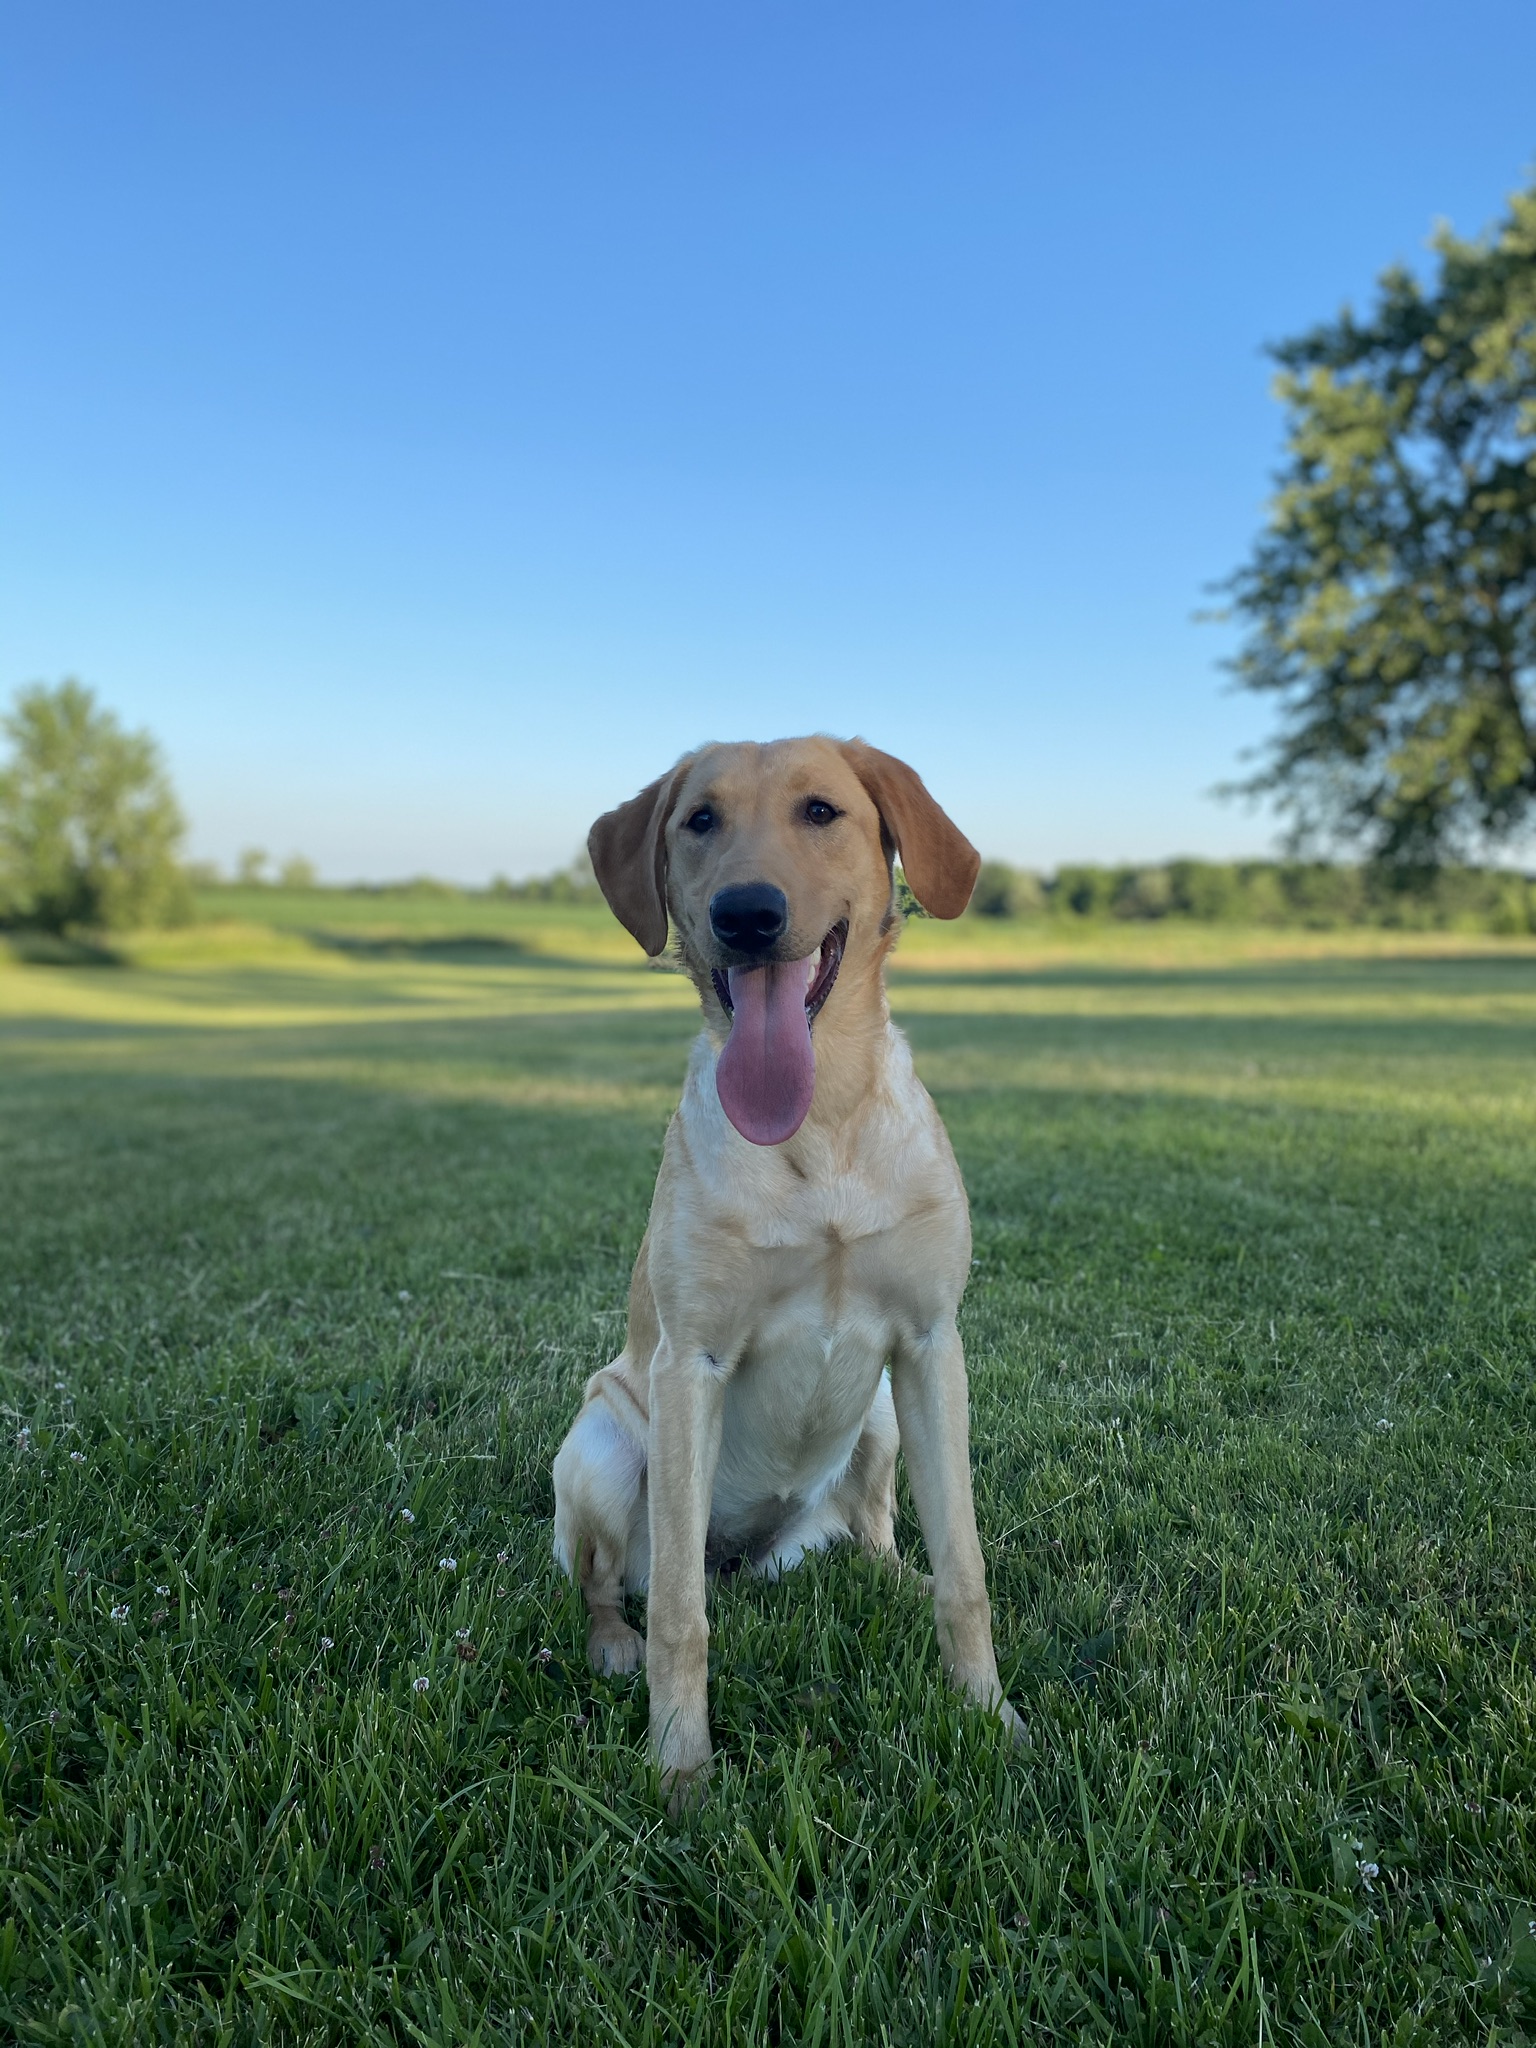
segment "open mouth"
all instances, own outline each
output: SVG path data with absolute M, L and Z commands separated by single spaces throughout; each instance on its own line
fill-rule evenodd
M 804 1005 L 807 1021 L 814 1020 L 830 993 L 841 965 L 848 931 L 848 921 L 844 919 L 835 924 L 826 935 L 821 945 L 817 969 L 807 990 Z M 720 969 L 712 969 L 712 983 L 728 1018 L 734 1016 L 734 1004 L 731 997 L 728 973 Z

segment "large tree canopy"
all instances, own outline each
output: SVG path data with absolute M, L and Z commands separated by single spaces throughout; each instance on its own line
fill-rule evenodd
M 1250 635 L 1231 665 L 1244 685 L 1281 698 L 1281 725 L 1260 771 L 1240 787 L 1276 799 L 1301 831 L 1360 841 L 1374 856 L 1419 865 L 1519 841 L 1536 817 L 1536 187 L 1513 198 L 1509 215 L 1477 242 L 1441 229 L 1433 238 L 1437 272 L 1427 286 L 1404 267 L 1386 272 L 1370 319 L 1344 315 L 1272 350 L 1281 367 L 1276 391 L 1288 410 L 1288 455 L 1265 534 L 1226 588 Z
M 187 908 L 187 884 L 175 857 L 185 827 L 154 742 L 146 733 L 129 733 L 77 682 L 67 681 L 55 688 L 39 685 L 21 690 L 0 726 L 11 745 L 10 759 L 0 770 L 0 917 L 60 932 L 73 928 L 116 929 L 173 921 Z

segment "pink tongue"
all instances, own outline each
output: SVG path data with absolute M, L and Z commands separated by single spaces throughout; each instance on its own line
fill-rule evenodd
M 718 1059 L 716 1074 L 719 1099 L 732 1125 L 749 1141 L 760 1146 L 781 1143 L 797 1131 L 809 1110 L 814 1090 L 814 1058 L 805 999 L 819 963 L 819 953 L 802 961 L 730 970 L 728 980 L 734 1015 L 730 1036 Z

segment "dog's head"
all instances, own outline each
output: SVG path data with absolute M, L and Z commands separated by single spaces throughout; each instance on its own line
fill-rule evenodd
M 651 956 L 664 950 L 671 923 L 712 1025 L 728 1034 L 717 1069 L 720 1100 L 735 1127 L 754 1144 L 778 1144 L 793 1134 L 808 1112 L 815 1087 L 811 1025 L 840 995 L 877 977 L 893 935 L 892 860 L 898 850 L 908 884 L 925 910 L 943 919 L 960 915 L 969 900 L 980 858 L 906 764 L 863 743 L 818 738 L 704 747 L 593 826 L 588 843 L 597 880 L 616 915 Z

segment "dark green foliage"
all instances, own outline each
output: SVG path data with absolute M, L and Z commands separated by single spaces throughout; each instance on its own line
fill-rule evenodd
M 1061 913 L 1086 918 L 1107 915 L 1112 908 L 1117 890 L 1117 873 L 1111 870 L 1092 866 L 1077 865 L 1061 867 L 1050 884 L 1049 899 L 1053 908 L 1059 906 Z
M 1023 1756 L 943 1692 L 927 1609 L 912 1582 L 834 1554 L 770 1587 L 737 1577 L 711 1599 L 719 1777 L 701 1814 L 671 1826 L 643 1758 L 644 1688 L 588 1673 L 580 1610 L 549 1557 L 549 1461 L 588 1372 L 609 1355 L 694 1014 L 684 989 L 639 967 L 600 967 L 572 922 L 554 958 L 530 912 L 525 957 L 287 951 L 174 971 L 0 969 L 0 1528 L 0 2037 L 40 2043 L 1010 2043 L 1511 2043 L 1536 2025 L 1536 1697 L 1529 1642 L 1536 1583 L 1536 1139 L 1530 1086 L 1536 971 L 1532 953 L 1137 969 L 1122 963 L 946 975 L 935 925 L 895 992 L 972 1189 L 977 1259 L 964 1313 L 974 1404 L 976 1489 L 1005 1679 L 1034 1731 Z
M 490 885 L 490 895 L 513 901 L 568 903 L 598 903 L 601 898 L 589 855 L 584 847 L 566 869 L 544 876 L 513 883 L 503 876 L 495 876 Z
M 1046 906 L 1045 889 L 1039 877 L 1032 872 L 1015 868 L 995 859 L 982 862 L 969 907 L 973 914 L 997 917 L 1019 917 L 1041 914 Z
M 1265 766 L 1244 788 L 1280 800 L 1303 835 L 1318 830 L 1362 841 L 1379 857 L 1419 868 L 1491 843 L 1518 841 L 1536 816 L 1536 187 L 1514 196 L 1509 215 L 1480 241 L 1464 241 L 1443 227 L 1434 237 L 1438 273 L 1427 287 L 1402 266 L 1386 272 L 1369 319 L 1350 312 L 1272 350 L 1282 369 L 1276 391 L 1287 408 L 1289 454 L 1265 533 L 1227 589 L 1250 636 L 1232 666 L 1243 685 L 1279 698 L 1282 724 Z
M 99 708 L 92 692 L 72 680 L 53 688 L 40 685 L 18 691 L 12 710 L 0 722 L 12 752 L 0 774 L 0 921 L 54 932 L 123 930 L 177 922 L 190 914 L 190 892 L 175 858 L 185 827 L 157 750 L 147 733 L 126 733 L 111 714 Z
M 1457 867 L 1410 871 L 1384 862 L 1365 867 L 1322 861 L 1257 861 L 1226 863 L 1181 859 L 1159 865 L 1107 867 L 1072 864 L 1045 878 L 992 861 L 984 863 L 970 913 L 996 917 L 1048 916 L 1069 920 L 1171 920 L 1304 928 L 1371 926 L 1405 929 L 1482 931 L 1513 935 L 1536 930 L 1536 881 L 1514 871 Z

